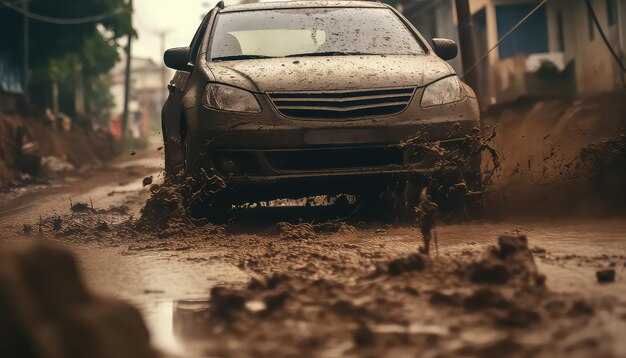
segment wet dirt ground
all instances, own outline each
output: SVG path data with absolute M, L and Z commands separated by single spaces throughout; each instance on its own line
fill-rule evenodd
M 176 237 L 162 238 L 148 234 L 119 235 L 107 229 L 101 234 L 87 235 L 71 232 L 46 238 L 65 243 L 76 253 L 88 284 L 96 291 L 132 302 L 143 312 L 156 347 L 171 356 L 292 356 L 304 351 L 306 356 L 414 356 L 417 346 L 422 356 L 498 356 L 507 355 L 532 356 L 626 356 L 624 336 L 626 325 L 626 218 L 607 219 L 511 220 L 499 222 L 472 222 L 438 227 L 439 257 L 411 259 L 419 247 L 419 230 L 413 226 L 383 224 L 280 227 L 274 221 L 250 225 L 208 226 Z M 141 182 L 150 175 L 158 182 L 161 162 L 157 151 L 147 151 L 79 176 L 21 190 L 13 190 L 0 194 L 0 237 L 8 241 L 24 234 L 26 222 L 35 240 L 40 218 L 59 216 L 62 228 L 97 219 L 112 224 L 137 216 L 151 192 Z M 499 258 L 511 271 L 508 283 L 475 282 L 458 272 L 470 272 L 481 265 L 480 260 L 503 233 L 528 236 L 528 249 L 522 248 L 519 258 Z M 609 268 L 616 271 L 615 283 L 599 284 L 595 272 Z M 70 213 L 70 203 L 89 203 L 93 211 Z M 545 274 L 545 285 L 524 282 L 523 276 Z M 467 305 L 478 295 L 479 309 Z M 524 269 L 511 270 L 519 261 Z M 488 298 L 480 296 L 486 288 Z

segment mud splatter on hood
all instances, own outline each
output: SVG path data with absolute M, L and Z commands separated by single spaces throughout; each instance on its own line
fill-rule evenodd
M 214 77 L 215 81 L 228 84 L 257 92 L 290 91 L 315 91 L 384 88 L 417 86 L 421 87 L 443 77 L 454 74 L 453 69 L 446 63 L 435 56 L 425 55 L 414 56 L 404 55 L 370 55 L 368 56 L 342 56 L 281 58 L 216 62 L 209 64 L 209 68 Z

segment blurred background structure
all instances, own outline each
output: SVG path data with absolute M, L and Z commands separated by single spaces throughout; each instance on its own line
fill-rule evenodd
M 483 106 L 510 101 L 520 97 L 571 96 L 586 96 L 624 88 L 624 73 L 613 57 L 602 39 L 584 0 L 551 0 L 539 9 L 477 67 L 479 82 L 477 90 Z M 521 19 L 531 11 L 541 1 L 533 0 L 469 0 L 473 23 L 476 52 L 479 57 L 497 44 L 498 40 Z M 459 40 L 454 0 L 397 0 L 395 5 L 421 32 L 426 38 L 441 37 Z M 626 60 L 624 50 L 626 46 L 626 0 L 590 0 L 601 27 L 605 32 L 611 45 L 619 54 L 623 64 Z M 461 55 L 452 64 L 461 74 Z

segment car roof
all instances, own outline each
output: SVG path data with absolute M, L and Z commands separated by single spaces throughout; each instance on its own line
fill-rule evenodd
M 219 12 L 231 12 L 255 10 L 291 9 L 294 8 L 318 8 L 323 7 L 346 8 L 386 8 L 387 6 L 379 2 L 367 1 L 349 1 L 345 0 L 333 1 L 305 0 L 299 0 L 295 1 L 285 1 L 265 2 L 241 4 L 227 6 Z

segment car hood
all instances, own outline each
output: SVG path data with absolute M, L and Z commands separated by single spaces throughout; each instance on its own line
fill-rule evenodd
M 454 73 L 453 69 L 444 61 L 433 55 L 370 55 L 366 56 L 338 56 L 277 58 L 213 62 L 209 62 L 208 66 L 216 82 L 228 84 L 256 92 L 299 91 L 350 90 L 415 86 L 421 87 L 441 78 Z

